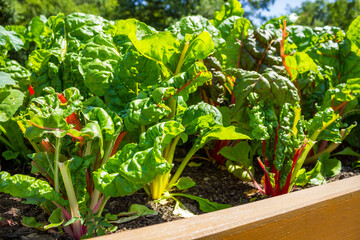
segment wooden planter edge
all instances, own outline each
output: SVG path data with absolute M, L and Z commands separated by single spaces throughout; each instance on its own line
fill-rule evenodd
M 286 239 L 360 239 L 360 175 L 350 178 L 288 194 L 230 208 L 189 218 L 122 232 L 95 238 L 97 240 L 108 240 L 123 239 L 127 240 L 166 239 Z

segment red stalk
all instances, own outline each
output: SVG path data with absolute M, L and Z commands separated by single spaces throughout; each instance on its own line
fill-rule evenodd
M 104 195 L 102 195 L 97 203 L 94 208 L 93 210 L 92 208 L 93 213 L 95 213 L 99 210 L 102 203 L 104 199 Z
M 42 140 L 42 142 L 41 142 L 44 147 L 46 151 L 46 152 L 51 153 L 55 153 L 55 150 L 53 146 L 46 140 Z
M 261 161 L 259 157 L 257 158 L 260 165 L 263 170 L 265 175 L 264 184 L 265 194 L 271 196 L 276 196 L 273 188 L 271 183 L 269 175 L 264 165 Z
M 305 148 L 306 144 L 305 142 L 300 149 L 296 149 L 296 151 L 293 158 L 293 162 L 291 170 L 287 177 L 285 184 L 281 192 L 281 194 L 287 194 L 285 193 L 289 192 L 290 182 L 293 172 L 295 166 L 297 162 Z
M 219 152 L 224 146 L 227 146 L 230 141 L 231 140 L 227 140 L 219 141 L 221 140 L 216 140 L 215 144 L 214 149 L 213 148 L 211 152 L 211 156 L 214 160 L 215 158 L 216 163 L 220 165 L 224 164 L 226 158 L 222 156 Z
M 116 140 L 112 151 L 110 155 L 110 157 L 114 155 L 117 151 L 120 144 L 127 133 L 127 131 L 123 131 L 125 132 L 120 133 Z

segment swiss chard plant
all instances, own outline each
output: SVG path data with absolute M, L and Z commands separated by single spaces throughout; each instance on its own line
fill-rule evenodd
M 270 21 L 257 30 L 253 28 L 237 15 L 224 20 L 222 24 L 228 24 L 228 29 L 219 24 L 223 36 L 228 36 L 223 50 L 216 55 L 222 64 L 217 69 L 219 76 L 231 76 L 236 79 L 232 94 L 235 99 L 235 105 L 232 109 L 232 121 L 236 121 L 240 129 L 253 138 L 261 142 L 263 148 L 262 159 L 258 161 L 265 172 L 264 190 L 257 184 L 262 193 L 269 195 L 276 195 L 289 192 L 293 187 L 302 165 L 312 163 L 318 159 L 322 153 L 333 151 L 349 133 L 355 125 L 348 127 L 341 123 L 342 116 L 356 112 L 358 93 L 358 79 L 354 77 L 357 67 L 357 44 L 353 32 L 357 25 L 357 20 L 350 26 L 347 37 L 339 28 L 318 28 L 313 30 L 309 28 L 300 26 L 285 26 L 289 23 L 294 24 L 293 17 L 284 17 Z M 234 145 L 233 149 L 226 147 L 221 153 L 229 159 L 238 163 L 247 170 L 251 166 L 244 156 L 244 152 Z M 327 163 L 326 158 L 322 157 L 322 165 Z M 237 157 L 233 154 L 235 150 L 239 153 Z M 225 49 L 235 49 L 229 53 Z M 253 34 L 258 37 L 251 39 Z
M 38 204 L 48 212 L 52 213 L 50 217 L 50 224 L 46 225 L 45 229 L 61 226 L 72 237 L 79 239 L 83 236 L 94 236 L 95 232 L 87 232 L 90 222 L 98 223 L 106 203 L 111 196 L 124 196 L 139 190 L 145 184 L 152 181 L 157 174 L 161 174 L 168 170 L 168 166 L 156 160 L 143 162 L 138 158 L 132 158 L 128 155 L 132 152 L 132 145 L 125 147 L 121 153 L 116 153 L 117 147 L 124 135 L 122 120 L 104 104 L 102 100 L 97 97 L 91 98 L 83 102 L 79 91 L 75 88 L 70 88 L 61 93 L 55 93 L 53 89 L 48 88 L 49 95 L 32 99 L 22 122 L 26 127 L 25 136 L 34 145 L 38 152 L 31 155 L 32 161 L 32 173 L 42 175 L 47 181 L 30 176 L 16 174 L 12 176 L 6 172 L 1 172 L 0 190 L 18 197 L 26 198 L 28 203 Z M 101 168 L 105 165 L 109 168 L 114 162 L 118 166 L 116 178 L 122 184 L 107 183 L 110 189 L 101 187 L 105 179 L 101 175 Z
M 223 127 L 221 114 L 214 106 L 201 102 L 190 105 L 189 95 L 197 91 L 198 87 L 211 79 L 211 75 L 201 61 L 214 51 L 214 40 L 206 30 L 211 29 L 209 21 L 202 17 L 184 19 L 170 28 L 170 32 L 153 33 L 139 39 L 134 35 L 129 35 L 131 42 L 142 58 L 138 59 L 141 64 L 137 68 L 137 72 L 144 72 L 145 63 L 156 63 L 154 71 L 146 73 L 152 75 L 153 79 L 159 79 L 157 83 L 139 92 L 136 98 L 128 105 L 124 121 L 126 129 L 130 132 L 141 132 L 138 146 L 143 150 L 155 147 L 159 149 L 159 158 L 166 160 L 168 165 L 172 166 L 176 147 L 179 141 L 186 142 L 189 136 L 198 136 L 196 140 L 174 175 L 170 177 L 170 168 L 167 173 L 157 176 L 154 181 L 145 188 L 151 195 L 153 199 L 160 199 L 166 191 L 171 191 L 176 185 L 183 170 L 194 154 L 203 147 L 206 142 L 216 139 L 243 139 L 248 137 L 236 131 L 234 127 Z M 186 24 L 199 21 L 201 25 L 191 25 L 190 30 L 184 31 Z M 161 138 L 154 138 L 160 134 Z M 212 26 L 213 31 L 217 30 Z

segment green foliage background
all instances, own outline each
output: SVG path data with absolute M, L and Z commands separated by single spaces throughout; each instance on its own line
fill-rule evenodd
M 314 27 L 327 25 L 340 27 L 342 29 L 347 30 L 351 22 L 359 15 L 360 9 L 360 0 L 338 0 L 330 2 L 327 0 L 317 0 L 312 2 L 308 0 L 302 3 L 301 7 L 290 10 L 300 15 L 296 23 L 302 25 Z
M 184 16 L 193 15 L 201 15 L 207 18 L 212 18 L 215 11 L 219 10 L 226 0 L 182 0 L 178 1 L 166 0 L 89 0 L 64 0 L 60 1 L 54 0 L 0 0 L 0 25 L 26 25 L 33 17 L 41 15 L 48 17 L 52 15 L 57 15 L 60 11 L 66 15 L 75 12 L 79 12 L 88 13 L 104 17 L 109 20 L 135 18 L 148 24 L 160 30 L 172 24 Z M 248 1 L 242 0 L 241 3 L 243 7 L 248 6 L 249 11 L 245 12 L 245 17 L 253 14 L 258 9 L 267 9 L 276 0 L 252 0 Z
M 33 17 L 41 15 L 48 17 L 52 15 L 56 15 L 60 12 L 67 14 L 78 12 L 89 13 L 100 16 L 110 20 L 120 19 L 135 18 L 146 23 L 151 25 L 160 30 L 165 28 L 184 16 L 193 15 L 201 15 L 207 18 L 211 18 L 216 10 L 217 10 L 228 0 L 181 0 L 177 1 L 165 0 L 69 0 L 0 0 L 0 25 L 26 25 Z M 341 27 L 343 29 L 347 29 L 352 20 L 356 18 L 359 14 L 360 8 L 360 0 L 338 0 L 334 1 L 324 0 L 317 0 L 313 1 L 307 0 L 299 8 L 290 8 L 289 12 L 296 12 L 299 16 L 297 24 L 309 26 L 322 26 L 329 25 Z M 248 10 L 244 12 L 244 17 L 248 18 L 251 16 L 259 19 L 263 22 L 270 19 L 262 14 L 262 10 L 267 10 L 277 0 L 240 0 L 242 6 Z

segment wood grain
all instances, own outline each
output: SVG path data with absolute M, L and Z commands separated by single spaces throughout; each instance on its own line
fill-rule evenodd
M 316 239 L 336 240 L 341 239 L 360 239 L 360 175 L 321 186 L 316 187 L 235 207 L 186 219 L 156 225 L 95 238 L 97 240 L 111 240 L 120 239 L 124 240 L 171 239 L 227 239 L 231 240 L 244 239 L 303 239 L 307 240 Z

